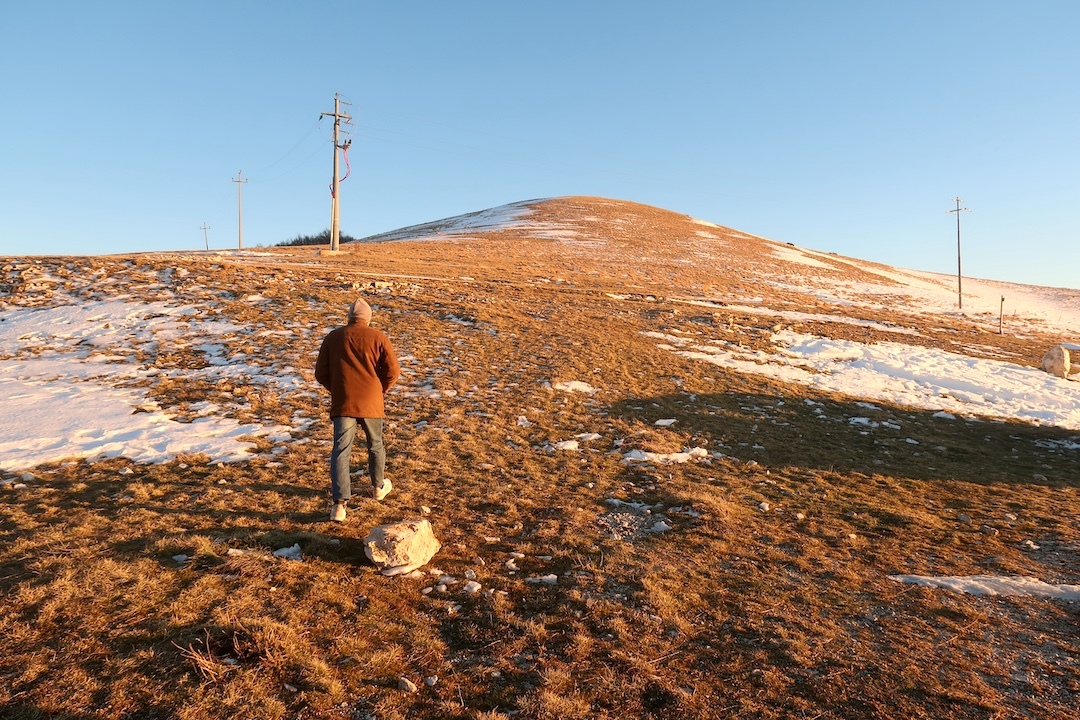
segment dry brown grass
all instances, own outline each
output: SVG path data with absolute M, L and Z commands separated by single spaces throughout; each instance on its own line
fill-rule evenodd
M 663 300 L 667 295 L 740 296 L 765 292 L 754 280 L 755 239 L 714 229 L 729 259 L 724 270 L 681 262 L 674 243 L 701 228 L 672 213 L 578 197 L 545 205 L 542 212 L 606 230 L 612 241 L 599 249 L 499 234 L 482 239 L 378 244 L 326 259 L 299 247 L 255 257 L 158 256 L 40 260 L 34 268 L 7 270 L 25 305 L 128 294 L 212 305 L 214 315 L 251 330 L 219 340 L 266 365 L 295 367 L 313 392 L 283 392 L 255 384 L 163 377 L 147 391 L 183 419 L 206 400 L 241 421 L 298 426 L 294 442 L 276 456 L 264 439 L 250 463 L 217 466 L 194 454 L 160 465 L 133 465 L 121 459 L 43 466 L 28 490 L 5 490 L 0 514 L 0 711 L 10 718 L 474 718 L 545 717 L 1074 718 L 1080 686 L 1080 618 L 1072 605 L 1044 600 L 970 596 L 894 583 L 888 574 L 1006 574 L 1077 583 L 1079 458 L 1035 445 L 1069 433 L 1011 423 L 958 423 L 906 408 L 865 409 L 850 399 L 736 374 L 659 351 L 642 330 L 724 328 L 751 348 L 763 343 L 774 322 L 748 314 L 707 312 Z M 321 336 L 358 292 L 366 293 L 409 370 L 389 399 L 388 469 L 396 490 L 385 503 L 358 502 L 345 527 L 325 522 L 329 427 L 309 369 Z M 364 558 L 360 542 L 372 525 L 421 514 L 423 505 L 445 547 L 431 564 L 459 579 L 446 593 L 421 593 L 433 580 L 383 579 Z M 667 512 L 671 532 L 618 540 L 599 521 L 612 510 L 608 498 L 693 511 Z M 670 453 L 698 444 L 728 456 L 681 465 L 629 466 L 620 456 L 631 448 Z M 831 415 L 902 419 L 904 431 L 863 435 L 848 423 L 823 424 L 802 400 L 810 398 Z M 1034 355 L 1046 338 L 978 335 L 979 353 Z M 191 346 L 139 356 L 163 370 L 198 371 L 207 359 Z M 957 333 L 930 332 L 918 316 L 867 312 L 866 318 L 922 328 L 921 342 L 949 347 Z M 818 324 L 810 330 L 837 337 L 888 339 L 848 325 Z M 552 391 L 544 383 L 583 379 L 600 389 L 593 395 Z M 592 431 L 601 435 L 577 452 L 552 451 L 552 444 Z M 300 543 L 304 562 L 275 560 L 269 550 Z M 467 595 L 461 590 L 467 570 L 492 594 Z M 769 304 L 807 306 L 808 300 L 780 292 Z M 415 695 L 396 689 L 400 676 L 418 684 Z M 548 573 L 559 577 L 555 586 L 524 581 Z M 515 574 L 505 568 L 511 552 L 523 554 Z M 678 418 L 670 429 L 653 426 L 658 418 Z M 605 292 L 640 295 L 616 301 Z

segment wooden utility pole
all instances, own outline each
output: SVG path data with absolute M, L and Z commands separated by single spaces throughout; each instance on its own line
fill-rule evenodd
M 204 239 L 206 246 L 206 250 L 209 249 L 207 232 L 210 228 L 204 221 L 204 225 L 199 229 L 202 229 L 204 233 Z
M 238 183 L 238 249 L 242 249 L 242 239 L 243 235 L 242 230 L 242 184 L 249 181 L 245 179 L 241 179 L 241 175 L 242 171 L 238 171 L 237 178 L 231 181 Z
M 340 143 L 341 124 L 350 125 L 352 120 L 351 116 L 341 110 L 342 101 L 339 93 L 335 95 L 335 104 L 333 112 L 321 112 L 319 117 L 330 116 L 334 117 L 333 138 L 333 176 L 331 190 L 332 194 L 330 236 L 330 250 L 336 252 L 339 248 L 340 226 L 340 215 L 339 192 L 340 184 L 338 151 L 347 149 L 351 143 L 351 139 Z
M 959 310 L 962 309 L 962 284 L 961 261 L 961 238 L 960 211 L 971 211 L 967 208 L 961 207 L 962 200 L 957 196 L 954 200 L 956 204 L 956 208 L 946 212 L 955 213 L 957 224 L 957 259 L 958 299 Z

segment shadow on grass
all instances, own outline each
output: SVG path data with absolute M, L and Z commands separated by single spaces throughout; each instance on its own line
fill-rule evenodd
M 842 402 L 826 397 L 723 393 L 703 395 L 668 395 L 623 401 L 607 407 L 608 416 L 681 436 L 689 446 L 704 444 L 709 451 L 774 467 L 793 466 L 828 471 L 888 475 L 923 480 L 956 480 L 964 482 L 1080 486 L 1080 453 L 1078 432 L 1056 427 L 1038 427 L 1014 421 L 960 418 L 928 411 L 864 402 Z M 664 419 L 675 419 L 666 429 L 653 424 Z

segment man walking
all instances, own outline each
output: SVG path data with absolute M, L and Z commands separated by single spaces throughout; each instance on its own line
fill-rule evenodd
M 331 393 L 330 415 L 334 429 L 334 441 L 330 466 L 332 505 L 330 521 L 343 522 L 346 517 L 346 506 L 351 496 L 350 463 L 352 445 L 358 423 L 365 433 L 368 455 L 368 468 L 374 498 L 381 501 L 392 491 L 392 483 L 384 477 L 385 453 L 382 437 L 385 393 L 393 386 L 400 374 L 400 367 L 393 348 L 386 334 L 369 326 L 372 310 L 363 299 L 357 299 L 348 309 L 348 325 L 332 330 L 323 340 L 315 365 L 315 379 Z

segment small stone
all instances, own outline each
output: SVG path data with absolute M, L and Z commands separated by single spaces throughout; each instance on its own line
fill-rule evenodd
M 995 536 L 999 534 L 999 531 L 995 528 L 991 526 L 987 525 L 983 525 L 980 530 L 983 534 L 991 536 Z
M 424 678 L 424 682 L 427 687 L 433 687 L 437 684 L 439 679 L 438 676 L 429 676 Z
M 1008 521 L 1011 522 L 1016 522 L 1018 518 L 1016 514 L 1010 513 L 1005 513 L 1003 517 Z
M 1036 482 L 1043 483 L 1049 482 L 1046 476 L 1041 474 L 1034 474 L 1032 479 Z
M 477 576 L 475 572 L 471 569 L 467 569 L 465 573 L 467 580 L 475 580 Z
M 35 481 L 37 478 L 33 473 L 27 472 L 20 475 L 20 480 L 25 483 L 29 483 Z
M 514 560 L 510 559 L 504 563 L 504 566 L 507 570 L 516 572 L 519 569 Z
M 246 551 L 236 548 L 228 548 L 226 552 L 226 556 L 238 556 L 245 555 Z
M 768 512 L 770 509 L 770 505 L 767 501 L 763 501 L 759 503 L 758 508 L 763 512 Z
M 474 594 L 481 589 L 481 583 L 474 581 L 470 581 L 464 585 L 464 591 L 469 594 Z
M 420 510 L 423 515 L 429 515 L 431 512 L 431 508 L 427 506 L 422 506 L 421 505 Z
M 801 521 L 805 520 L 805 514 L 801 512 L 797 512 L 795 516 L 797 520 L 797 521 Z
M 964 513 L 957 514 L 957 521 L 965 524 L 969 524 L 973 521 L 970 516 Z
M 1041 549 L 1041 546 L 1029 539 L 1024 541 L 1021 545 L 1022 549 L 1031 550 L 1033 551 Z
M 296 693 L 298 692 L 298 688 L 297 687 L 287 683 L 283 684 L 284 689 L 292 693 Z
M 412 693 L 418 692 L 418 686 L 406 677 L 401 677 L 398 681 L 398 689 L 404 691 Z
M 181 565 L 185 563 L 188 559 L 188 556 L 185 554 L 179 554 L 172 556 L 172 560 Z
M 429 586 L 422 589 L 421 593 L 426 595 L 431 593 L 434 589 L 434 587 L 430 586 Z
M 557 585 L 559 576 L 552 574 L 542 576 L 526 578 L 526 583 L 537 584 Z

